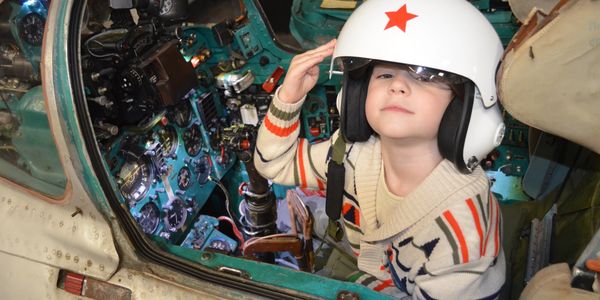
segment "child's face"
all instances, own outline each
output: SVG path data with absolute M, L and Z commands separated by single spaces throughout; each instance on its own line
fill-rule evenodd
M 445 111 L 452 98 L 452 92 L 449 86 L 443 84 L 420 81 L 406 66 L 397 64 L 377 64 L 374 68 L 369 84 L 366 102 L 366 116 L 370 125 L 380 136 L 395 139 L 401 139 L 405 141 L 430 141 L 437 138 L 438 127 Z

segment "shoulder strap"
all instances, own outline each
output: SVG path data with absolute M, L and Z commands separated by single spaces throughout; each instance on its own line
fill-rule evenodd
M 332 159 L 328 162 L 327 177 L 326 204 L 326 212 L 329 218 L 329 223 L 327 229 L 327 234 L 335 240 L 338 241 L 343 237 L 343 232 L 340 225 L 337 221 L 340 217 L 342 206 L 342 202 L 345 180 L 345 168 L 343 164 L 343 161 L 345 153 L 346 144 L 343 137 L 340 134 L 332 146 Z

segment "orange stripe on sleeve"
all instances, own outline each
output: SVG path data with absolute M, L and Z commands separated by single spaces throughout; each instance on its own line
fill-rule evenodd
M 303 154 L 303 146 L 305 139 L 299 139 L 298 154 L 299 169 L 301 182 L 301 188 L 306 188 L 307 186 L 306 176 L 305 172 Z
M 471 198 L 470 198 L 466 200 L 468 206 L 472 214 L 476 227 L 479 236 L 480 248 L 480 257 L 483 253 L 483 235 L 482 228 L 480 222 L 479 215 Z
M 282 137 L 286 137 L 288 136 L 298 128 L 299 124 L 299 120 L 296 120 L 291 126 L 286 128 L 277 126 L 271 122 L 268 115 L 264 118 L 264 123 L 267 129 L 272 133 L 278 136 Z
M 461 250 L 461 254 L 463 258 L 463 263 L 465 263 L 469 262 L 469 257 L 468 250 L 464 236 L 458 224 L 453 216 L 449 211 L 445 211 L 443 214 L 446 219 L 451 226 L 458 240 Z

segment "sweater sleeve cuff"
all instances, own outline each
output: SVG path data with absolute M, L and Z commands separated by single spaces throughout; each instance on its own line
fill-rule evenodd
M 279 93 L 281 86 L 277 88 L 271 106 L 273 107 L 269 111 L 276 117 L 283 120 L 295 117 L 300 114 L 301 109 L 306 98 L 306 95 L 301 98 L 299 102 L 293 103 L 286 103 L 281 101 L 279 97 Z M 286 116 L 282 116 L 277 114 L 276 109 L 281 113 L 288 115 Z
M 263 122 L 264 127 L 273 134 L 277 136 L 286 138 L 298 131 L 300 125 L 299 116 L 306 96 L 296 103 L 285 103 L 280 101 L 278 96 L 279 88 L 275 91 L 275 96 L 269 108 L 269 110 Z M 293 136 L 297 136 L 297 132 L 296 134 Z

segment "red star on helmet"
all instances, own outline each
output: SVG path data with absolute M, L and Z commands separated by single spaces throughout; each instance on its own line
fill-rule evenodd
M 389 20 L 384 30 L 395 26 L 399 28 L 404 32 L 406 32 L 406 25 L 408 21 L 418 16 L 407 11 L 406 3 L 400 9 L 396 11 L 386 12 L 387 17 L 388 16 Z

